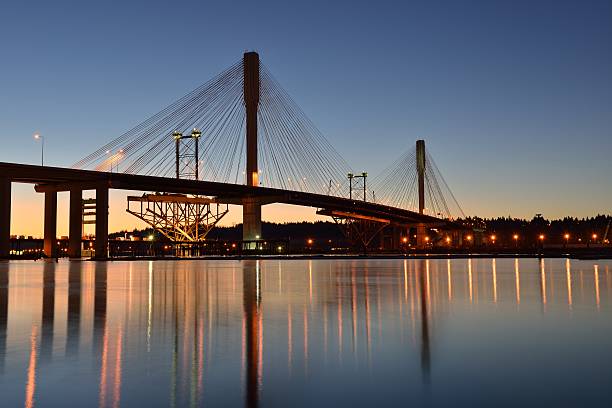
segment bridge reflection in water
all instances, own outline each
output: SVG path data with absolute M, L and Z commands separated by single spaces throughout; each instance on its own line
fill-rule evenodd
M 309 384 L 317 377 L 329 380 L 339 374 L 370 377 L 387 369 L 411 371 L 419 355 L 418 375 L 424 388 L 436 382 L 437 344 L 447 342 L 446 334 L 460 314 L 477 309 L 480 317 L 496 313 L 496 318 L 512 318 L 525 309 L 532 313 L 575 313 L 578 305 L 599 314 L 611 295 L 610 263 L 575 262 L 562 260 L 450 260 L 242 261 L 0 263 L 0 390 L 8 405 L 34 406 L 38 400 L 51 405 L 64 401 L 67 394 L 75 405 L 121 406 L 143 401 L 173 406 L 199 406 L 208 403 L 250 406 L 278 404 L 285 398 L 301 398 L 304 404 L 317 401 L 315 396 L 303 394 L 294 384 Z

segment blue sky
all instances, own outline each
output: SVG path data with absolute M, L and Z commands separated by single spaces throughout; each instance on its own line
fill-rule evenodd
M 31 135 L 37 130 L 46 136 L 46 163 L 66 167 L 237 61 L 245 50 L 257 50 L 265 64 L 353 168 L 376 174 L 417 139 L 423 138 L 466 213 L 485 216 L 508 215 L 530 217 L 539 212 L 551 217 L 609 212 L 612 199 L 612 1 L 553 1 L 315 2 L 264 1 L 234 2 L 56 2 L 4 2 L 0 10 L 0 161 L 38 162 L 39 150 Z M 21 187 L 16 189 L 14 203 L 34 196 Z

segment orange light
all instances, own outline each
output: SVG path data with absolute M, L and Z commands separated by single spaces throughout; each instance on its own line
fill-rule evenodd
M 494 235 L 491 235 L 491 240 L 494 241 L 496 240 L 496 235 L 492 234 Z
M 518 234 L 514 234 L 513 237 L 514 240 L 518 240 L 519 237 Z
M 429 241 L 429 237 L 426 236 L 425 239 L 426 243 L 427 242 Z
M 593 234 L 592 236 L 593 240 L 597 239 L 597 234 Z
M 570 235 L 567 233 L 563 235 L 565 236 L 564 237 L 566 240 L 569 239 Z
M 403 243 L 405 243 L 409 240 L 408 239 L 407 237 L 403 237 L 402 239 Z
M 450 243 L 451 239 L 450 237 L 446 237 L 446 242 L 449 243 Z
M 470 235 L 469 235 L 465 238 L 469 241 L 473 240 L 472 239 L 472 236 Z
M 544 240 L 545 236 L 542 234 L 540 234 L 539 237 L 540 240 Z
M 313 239 L 308 239 L 307 241 L 308 245 L 312 245 L 313 243 Z

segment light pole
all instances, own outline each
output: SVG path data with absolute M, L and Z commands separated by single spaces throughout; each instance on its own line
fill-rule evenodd
M 35 133 L 34 135 L 34 139 L 41 142 L 41 166 L 44 166 L 44 140 L 43 136 L 39 133 Z
M 539 238 L 541 250 L 542 249 L 543 251 L 544 247 L 544 242 L 545 236 L 544 234 L 540 234 L 538 238 Z
M 518 248 L 518 242 L 519 236 L 518 234 L 514 234 L 513 237 L 515 244 L 515 248 Z

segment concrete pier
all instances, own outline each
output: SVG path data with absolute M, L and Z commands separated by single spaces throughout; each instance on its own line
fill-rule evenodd
M 258 199 L 254 198 L 245 198 L 242 200 L 243 212 L 243 240 L 247 240 L 249 241 L 261 239 L 261 205 Z
M 81 257 L 82 229 L 82 190 L 74 188 L 70 190 L 69 215 L 69 241 L 68 254 L 70 258 Z
M 95 242 L 95 258 L 98 259 L 103 260 L 108 258 L 108 212 L 109 188 L 105 186 L 96 188 L 96 214 L 95 233 L 96 237 Z
M 0 258 L 5 258 L 9 256 L 10 250 L 10 237 L 11 205 L 11 182 L 9 178 L 0 176 Z
M 44 247 L 44 255 L 49 258 L 54 257 L 58 255 L 57 250 L 57 192 L 53 191 L 48 191 L 44 193 Z

